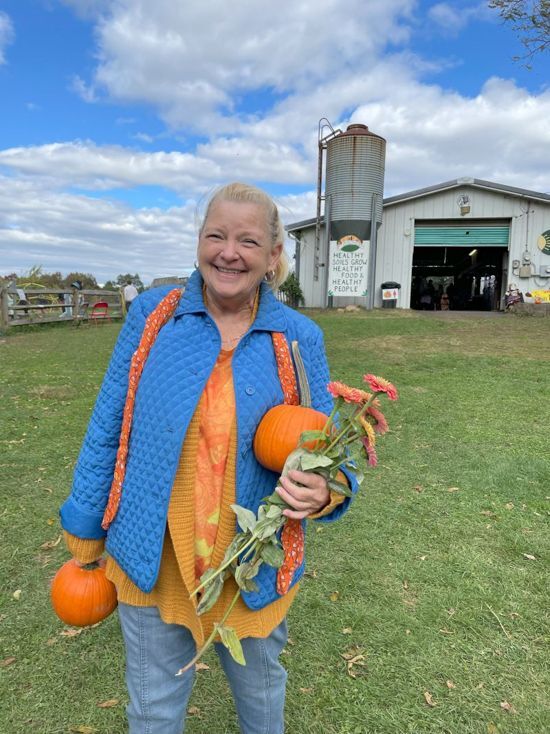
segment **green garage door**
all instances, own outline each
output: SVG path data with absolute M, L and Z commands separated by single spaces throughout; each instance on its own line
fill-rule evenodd
M 472 246 L 495 247 L 509 246 L 509 226 L 502 226 L 445 227 L 433 226 L 415 226 L 415 246 L 431 247 L 465 247 Z

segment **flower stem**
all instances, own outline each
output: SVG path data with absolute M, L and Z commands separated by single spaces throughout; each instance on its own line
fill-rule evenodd
M 216 572 L 203 582 L 199 584 L 191 594 L 189 598 L 192 598 L 203 588 L 211 582 L 215 578 L 227 569 L 240 555 L 256 541 L 256 537 L 254 535 L 245 543 L 243 544 L 235 554 L 222 565 L 216 569 Z
M 233 598 L 220 622 L 215 623 L 212 632 L 203 645 L 193 658 L 183 667 L 177 671 L 176 676 L 182 675 L 195 665 L 196 663 L 211 645 L 218 633 L 219 628 L 222 627 L 227 620 L 240 595 L 240 589 L 237 589 L 236 593 Z

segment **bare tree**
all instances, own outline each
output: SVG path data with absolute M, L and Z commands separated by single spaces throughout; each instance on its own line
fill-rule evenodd
M 519 36 L 522 43 L 526 47 L 526 52 L 523 56 L 514 58 L 517 59 L 531 60 L 536 54 L 550 50 L 550 0 L 489 0 L 489 7 L 498 11 L 503 22 L 510 23 Z

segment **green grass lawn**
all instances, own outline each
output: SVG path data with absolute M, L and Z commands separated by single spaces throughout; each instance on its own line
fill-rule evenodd
M 392 430 L 378 442 L 379 466 L 368 471 L 362 490 L 350 512 L 337 525 L 310 527 L 307 577 L 289 616 L 290 640 L 283 657 L 289 673 L 287 734 L 546 734 L 550 731 L 548 658 L 548 500 L 550 493 L 548 408 L 550 392 L 550 319 L 505 316 L 457 318 L 418 313 L 377 311 L 369 314 L 310 313 L 324 329 L 333 378 L 359 385 L 363 372 L 374 372 L 395 382 L 401 400 L 384 406 Z M 72 468 L 119 325 L 80 328 L 44 328 L 0 338 L 0 734 L 125 733 L 122 647 L 116 613 L 100 625 L 73 635 L 54 615 L 49 606 L 48 583 L 67 555 L 59 538 L 58 508 L 70 489 Z M 208 655 L 193 694 L 187 729 L 191 734 L 237 734 L 229 691 L 214 655 Z

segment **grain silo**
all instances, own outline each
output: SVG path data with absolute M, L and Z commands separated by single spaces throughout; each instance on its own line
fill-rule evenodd
M 313 281 L 324 280 L 329 305 L 334 304 L 333 297 L 351 297 L 357 302 L 369 308 L 373 308 L 375 262 L 376 258 L 376 233 L 382 222 L 382 214 L 386 140 L 380 136 L 372 133 L 365 124 L 350 124 L 345 131 L 334 130 L 326 120 L 320 121 L 318 194 Z M 337 253 L 343 250 L 361 248 L 352 259 Z M 325 194 L 322 194 L 323 168 L 325 172 Z M 324 137 L 320 132 L 327 126 L 331 132 Z M 324 242 L 321 244 L 321 230 L 324 223 Z M 324 217 L 321 217 L 321 204 L 324 200 Z M 349 248 L 345 238 L 351 238 Z M 335 275 L 337 271 L 342 273 L 341 277 Z
M 325 200 L 330 202 L 330 232 L 332 241 L 348 235 L 353 235 L 363 240 L 371 239 L 372 223 L 378 228 L 382 221 L 382 212 L 386 140 L 370 131 L 365 124 L 350 124 L 346 131 L 330 138 L 326 144 Z

